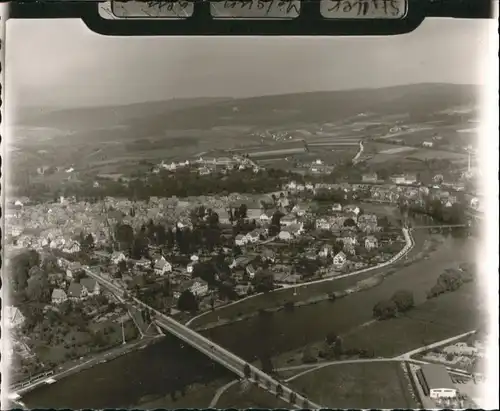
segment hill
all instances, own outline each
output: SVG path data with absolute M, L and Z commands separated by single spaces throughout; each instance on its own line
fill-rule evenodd
M 239 99 L 221 98 L 172 99 L 167 101 L 140 103 L 122 106 L 73 109 L 48 111 L 42 114 L 30 113 L 24 116 L 21 110 L 17 123 L 26 126 L 47 127 L 87 133 L 96 130 L 110 129 L 119 126 L 125 126 L 130 131 L 121 134 L 125 138 L 129 133 L 136 137 L 140 134 L 142 138 L 153 137 L 164 134 L 167 130 L 202 129 L 207 130 L 215 127 L 247 125 L 257 127 L 287 126 L 291 124 L 326 122 L 334 122 L 364 112 L 369 112 L 380 115 L 408 113 L 413 121 L 456 106 L 473 105 L 479 104 L 479 90 L 477 86 L 471 85 L 436 84 L 417 84 L 375 89 L 363 89 L 340 91 L 332 91 L 276 95 Z

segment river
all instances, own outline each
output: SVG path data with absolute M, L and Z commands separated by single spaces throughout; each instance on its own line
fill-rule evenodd
M 413 291 L 417 303 L 425 301 L 425 294 L 432 286 L 444 269 L 460 262 L 474 260 L 474 239 L 461 237 L 445 236 L 441 245 L 428 259 L 400 269 L 397 273 L 385 279 L 381 285 L 340 299 L 334 303 L 327 301 L 296 308 L 292 313 L 284 310 L 276 312 L 264 319 L 258 316 L 242 321 L 211 329 L 204 332 L 208 337 L 250 361 L 263 354 L 277 354 L 296 349 L 309 343 L 322 340 L 329 331 L 342 334 L 372 319 L 372 308 L 375 303 L 390 296 L 399 289 L 409 289 Z M 146 396 L 164 395 L 175 389 L 198 382 L 208 382 L 226 375 L 227 371 L 190 347 L 184 347 L 173 337 L 167 336 L 158 343 L 63 379 L 55 384 L 42 387 L 26 395 L 22 401 L 30 408 L 48 407 L 53 408 L 79 408 L 134 407 Z M 260 351 L 265 347 L 266 353 Z

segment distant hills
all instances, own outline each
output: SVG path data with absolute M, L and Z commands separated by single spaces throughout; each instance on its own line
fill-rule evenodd
M 201 129 L 206 130 L 223 126 L 237 126 L 270 127 L 309 123 L 334 122 L 364 112 L 369 112 L 379 116 L 401 113 L 408 113 L 412 119 L 427 118 L 434 113 L 454 107 L 465 106 L 477 106 L 480 101 L 480 87 L 472 85 L 435 84 L 417 84 L 374 89 L 364 89 L 302 93 L 245 98 L 204 98 L 182 99 L 117 106 L 54 110 L 23 109 L 17 113 L 17 124 L 30 127 L 46 127 L 71 131 L 82 138 L 121 139 L 152 138 L 166 135 L 170 131 L 190 130 Z

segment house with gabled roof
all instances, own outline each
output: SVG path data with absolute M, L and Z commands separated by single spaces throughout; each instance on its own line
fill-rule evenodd
M 93 278 L 89 277 L 85 277 L 80 280 L 80 284 L 87 290 L 87 295 L 90 296 L 99 295 L 101 290 L 100 287 L 99 283 Z
M 338 252 L 333 258 L 333 264 L 335 268 L 339 269 L 344 267 L 347 261 L 347 257 L 345 253 L 342 251 Z
M 120 263 L 122 261 L 126 261 L 127 259 L 127 258 L 123 252 L 116 251 L 111 254 L 110 259 L 111 263 L 116 265 Z
M 68 292 L 67 294 L 69 299 L 74 300 L 80 300 L 86 298 L 88 290 L 80 283 L 74 282 L 72 282 L 68 288 Z
M 68 298 L 66 293 L 64 290 L 57 288 L 56 288 L 52 291 L 51 300 L 52 304 L 58 305 L 66 301 L 67 301 Z
M 4 310 L 3 315 L 5 315 L 5 323 L 7 327 L 14 328 L 19 326 L 24 323 L 25 319 L 24 315 L 21 312 L 17 307 L 13 306 L 5 306 Z
M 246 236 L 241 234 L 237 234 L 235 238 L 235 244 L 239 246 L 242 246 L 246 244 L 248 240 Z
M 261 256 L 263 260 L 273 262 L 275 261 L 276 257 L 275 253 L 271 250 L 270 249 L 266 249 L 262 251 Z
M 367 250 L 371 250 L 377 248 L 378 248 L 378 242 L 377 238 L 371 235 L 365 238 L 365 242 L 364 243 L 365 247 Z
M 256 269 L 250 264 L 246 267 L 246 271 L 250 279 L 254 278 L 256 273 Z
M 293 224 L 297 224 L 297 220 L 296 216 L 292 215 L 284 215 L 286 216 L 282 217 L 280 221 L 281 225 L 285 226 L 289 226 Z
M 160 258 L 156 260 L 153 269 L 156 275 L 164 275 L 172 271 L 172 265 L 163 257 L 165 256 L 161 256 Z
M 247 242 L 251 243 L 255 243 L 259 241 L 260 237 L 260 233 L 258 231 L 254 230 L 246 234 Z

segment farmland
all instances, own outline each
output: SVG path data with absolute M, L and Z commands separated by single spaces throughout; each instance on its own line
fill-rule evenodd
M 291 386 L 306 394 L 312 400 L 324 406 L 334 408 L 358 408 L 371 409 L 418 408 L 418 404 L 413 397 L 410 381 L 403 371 L 401 363 L 395 362 L 375 362 L 368 363 L 337 364 L 321 368 L 298 377 L 290 382 Z

